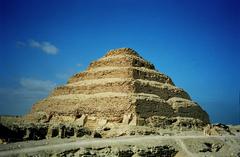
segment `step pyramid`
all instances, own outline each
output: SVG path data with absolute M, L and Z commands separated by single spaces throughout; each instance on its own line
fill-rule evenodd
M 88 66 L 87 70 L 76 74 L 69 79 L 66 85 L 60 86 L 54 89 L 52 93 L 46 98 L 34 104 L 31 111 L 27 116 L 29 119 L 38 121 L 44 119 L 48 122 L 58 116 L 74 116 L 77 118 L 81 119 L 83 125 L 98 122 L 103 123 L 112 122 L 121 123 L 129 125 L 144 125 L 157 126 L 170 125 L 180 121 L 185 123 L 184 125 L 194 124 L 199 125 L 203 125 L 209 123 L 209 118 L 207 113 L 196 103 L 192 101 L 188 93 L 182 89 L 175 86 L 171 78 L 156 70 L 153 64 L 145 60 L 135 51 L 129 48 L 121 48 L 119 49 L 111 50 L 103 57 L 93 62 Z

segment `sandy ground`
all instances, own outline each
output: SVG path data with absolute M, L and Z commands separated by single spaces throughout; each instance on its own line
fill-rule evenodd
M 240 134 L 233 136 L 229 135 L 221 136 L 196 136 L 192 135 L 188 136 L 151 136 L 153 135 L 145 136 L 130 136 L 113 138 L 105 139 L 73 139 L 75 138 L 67 139 L 61 139 L 55 138 L 57 139 L 35 141 L 19 142 L 7 144 L 0 144 L 0 156 L 10 156 L 14 155 L 34 153 L 43 151 L 46 152 L 58 152 L 70 150 L 75 149 L 82 147 L 105 147 L 114 145 L 120 147 L 124 145 L 142 145 L 146 146 L 155 145 L 163 145 L 165 144 L 172 145 L 178 149 L 182 153 L 186 156 L 209 156 L 207 155 L 216 156 L 230 156 L 236 154 L 240 151 Z M 199 141 L 219 141 L 224 143 L 223 149 L 224 153 L 220 151 L 214 153 L 208 152 L 208 154 L 204 153 L 199 153 L 199 150 L 194 150 L 194 144 L 197 147 Z M 228 147 L 225 150 L 224 147 Z

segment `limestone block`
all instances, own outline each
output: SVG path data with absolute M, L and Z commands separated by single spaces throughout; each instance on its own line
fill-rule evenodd
M 137 121 L 137 125 L 141 126 L 145 125 L 145 119 L 143 118 L 138 118 Z
M 130 125 L 132 125 L 136 126 L 137 125 L 137 121 L 138 119 L 136 115 L 134 115 L 130 123 L 128 124 Z
M 87 115 L 85 115 L 83 114 L 80 118 L 76 120 L 76 124 L 81 125 L 79 126 L 84 126 L 85 122 L 86 124 L 87 119 Z
M 98 125 L 101 126 L 103 126 L 107 124 L 107 119 L 99 119 L 98 121 Z
M 26 133 L 24 137 L 22 138 L 25 139 L 29 139 L 30 136 L 30 132 L 31 133 L 29 128 L 27 128 L 26 131 Z
M 46 139 L 51 139 L 49 138 L 57 137 L 59 134 L 59 128 L 56 126 L 49 126 L 48 131 L 46 137 Z
M 123 122 L 121 123 L 128 125 L 130 121 L 132 118 L 132 114 L 125 114 L 123 117 Z

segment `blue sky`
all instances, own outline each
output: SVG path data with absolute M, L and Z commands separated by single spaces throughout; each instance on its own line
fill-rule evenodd
M 177 86 L 186 90 L 191 96 L 193 100 L 198 102 L 210 115 L 212 122 L 218 122 L 240 124 L 240 107 L 239 103 L 240 75 L 239 70 L 240 64 L 239 60 L 240 56 L 240 4 L 238 0 L 168 0 L 87 0 L 59 0 L 0 0 L 0 101 L 0 114 L 24 114 L 29 112 L 31 105 L 38 100 L 45 97 L 54 87 L 65 83 L 70 76 L 85 69 L 90 62 L 103 56 L 108 50 L 123 47 L 130 47 L 139 52 L 141 56 L 153 63 L 157 69 L 171 77 Z

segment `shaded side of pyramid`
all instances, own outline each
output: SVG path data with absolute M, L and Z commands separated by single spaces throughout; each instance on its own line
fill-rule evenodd
M 84 117 L 84 125 L 90 123 L 99 123 L 99 121 L 112 122 L 134 125 L 142 125 L 159 126 L 170 125 L 173 123 L 181 122 L 186 123 L 195 123 L 198 125 L 203 125 L 209 123 L 209 119 L 208 115 L 197 103 L 193 102 L 187 92 L 182 89 L 175 86 L 171 78 L 154 69 L 154 65 L 144 59 L 135 51 L 129 48 L 122 48 L 109 51 L 106 55 L 98 60 L 91 63 L 87 69 L 87 70 L 76 74 L 70 78 L 66 85 L 55 88 L 51 94 L 47 98 L 40 101 L 33 106 L 31 113 L 27 116 L 29 119 L 37 121 L 42 120 L 53 121 L 62 116 L 79 118 Z

